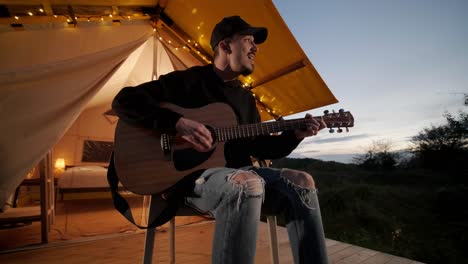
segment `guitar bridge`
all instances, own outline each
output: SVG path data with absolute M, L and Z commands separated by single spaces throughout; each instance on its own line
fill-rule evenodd
M 171 159 L 171 151 L 172 153 L 171 144 L 171 138 L 170 136 L 166 134 L 162 134 L 160 139 L 161 147 L 163 154 L 166 160 L 170 161 Z

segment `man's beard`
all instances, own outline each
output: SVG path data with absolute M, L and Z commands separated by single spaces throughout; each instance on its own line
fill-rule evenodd
M 252 69 L 246 68 L 248 67 L 242 67 L 244 68 L 240 73 L 241 75 L 246 76 L 251 75 L 249 74 L 253 73 L 254 69 L 254 65 L 252 65 Z

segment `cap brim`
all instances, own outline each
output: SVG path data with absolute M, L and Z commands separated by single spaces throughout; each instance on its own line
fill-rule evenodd
M 246 35 L 253 35 L 254 37 L 254 41 L 256 44 L 260 44 L 264 42 L 267 38 L 268 34 L 268 32 L 267 28 L 263 27 L 250 27 L 240 31 L 239 34 Z

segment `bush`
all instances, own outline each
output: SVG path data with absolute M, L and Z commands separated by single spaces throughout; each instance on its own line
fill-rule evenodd
M 353 162 L 359 166 L 365 169 L 373 170 L 378 169 L 387 170 L 391 170 L 395 168 L 397 164 L 399 157 L 398 153 L 391 152 L 391 141 L 374 141 L 372 146 L 369 148 L 365 154 L 358 156 L 353 158 Z
M 421 163 L 423 167 L 434 169 L 447 169 L 456 170 L 460 168 L 467 168 L 468 152 L 468 113 L 460 112 L 457 118 L 447 112 L 444 116 L 446 119 L 447 123 L 439 126 L 434 126 L 424 129 L 411 139 L 411 141 L 414 145 L 412 149 L 416 157 Z

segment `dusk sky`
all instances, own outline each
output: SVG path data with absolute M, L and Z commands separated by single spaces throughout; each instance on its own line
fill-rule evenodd
M 426 127 L 442 124 L 445 120 L 442 115 L 446 112 L 456 114 L 460 111 L 468 111 L 468 106 L 464 106 L 464 94 L 468 94 L 468 0 L 438 0 L 372 0 L 286 1 L 274 0 L 275 5 L 297 40 L 323 79 L 340 102 L 326 107 L 309 111 L 314 115 L 321 115 L 324 109 L 336 110 L 343 108 L 352 112 L 355 119 L 355 127 L 348 133 L 330 134 L 324 130 L 316 137 L 306 138 L 290 157 L 307 157 L 348 162 L 358 153 L 363 153 L 375 142 L 382 140 L 390 142 L 394 151 L 408 148 L 410 138 Z M 303 116 L 304 113 L 290 117 Z

